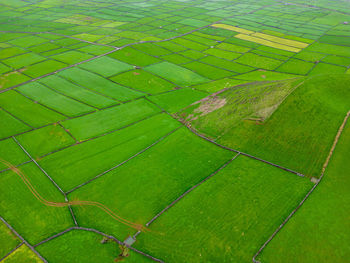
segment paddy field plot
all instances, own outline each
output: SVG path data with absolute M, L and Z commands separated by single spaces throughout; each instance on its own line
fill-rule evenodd
M 345 262 L 349 257 L 348 239 L 350 235 L 345 213 L 348 199 L 346 162 L 350 154 L 347 150 L 348 126 L 342 135 L 321 182 L 311 195 L 307 195 L 319 178 L 338 130 L 350 108 L 350 4 L 345 1 L 313 1 L 312 6 L 306 1 L 292 0 L 287 3 L 269 0 L 263 1 L 174 1 L 0 0 L 0 262 L 7 262 L 164 262 L 168 263 L 197 262 L 251 262 L 254 256 L 263 263 L 286 262 Z M 261 250 L 263 245 L 283 222 L 283 229 Z M 298 206 L 302 200 L 306 200 L 289 221 L 284 221 Z

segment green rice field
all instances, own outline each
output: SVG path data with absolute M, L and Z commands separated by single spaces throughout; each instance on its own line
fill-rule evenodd
M 350 254 L 349 193 L 350 125 L 350 2 L 346 0 L 290 1 L 264 0 L 167 0 L 0 0 L 0 263 L 71 263 L 146 262 L 179 263 L 276 263 L 280 262 L 317 263 L 349 262 Z

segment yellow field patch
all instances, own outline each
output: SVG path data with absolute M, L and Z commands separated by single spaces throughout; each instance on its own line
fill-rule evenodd
M 301 51 L 301 49 L 305 48 L 310 44 L 303 42 L 299 41 L 276 36 L 269 34 L 256 32 L 238 27 L 225 24 L 214 24 L 211 26 L 218 28 L 234 31 L 240 33 L 234 36 L 237 38 L 257 43 L 267 46 L 275 48 L 293 52 L 297 52 Z
M 239 34 L 234 37 L 245 40 L 257 43 L 275 48 L 298 53 L 297 52 L 301 51 L 301 49 L 284 45 L 282 44 L 276 43 L 269 40 L 264 39 L 249 35 L 243 34 Z
M 275 42 L 279 43 L 280 44 L 286 45 L 297 48 L 302 48 L 300 49 L 307 47 L 308 45 L 309 44 L 293 40 L 286 39 L 275 36 L 270 35 L 261 33 L 255 33 L 251 35 L 257 37 L 261 38 Z
M 247 34 L 251 34 L 255 32 L 253 31 L 248 30 L 241 28 L 225 24 L 214 24 L 211 26 L 215 27 L 229 30 L 237 32 Z

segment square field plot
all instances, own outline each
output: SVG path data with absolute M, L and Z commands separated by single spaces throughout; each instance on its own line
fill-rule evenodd
M 104 204 L 113 211 L 117 211 L 118 215 L 133 222 L 144 224 L 148 221 L 184 192 L 208 176 L 233 157 L 233 153 L 206 141 L 190 132 L 187 128 L 181 128 L 145 152 L 118 168 L 104 175 L 97 180 L 69 194 L 69 199 L 89 200 L 97 201 Z M 114 220 L 99 209 L 91 207 L 84 208 L 76 207 L 75 211 L 79 222 L 84 225 L 88 225 L 109 233 L 113 233 L 116 237 L 123 239 L 134 233 L 135 229 L 126 226 Z
M 203 262 L 250 262 L 253 255 L 271 234 L 283 221 L 285 217 L 296 207 L 307 192 L 313 185 L 308 179 L 302 178 L 272 166 L 244 156 L 239 156 L 226 167 L 188 195 L 152 223 L 149 232 L 140 234 L 134 246 L 167 262 L 197 262 L 198 257 Z

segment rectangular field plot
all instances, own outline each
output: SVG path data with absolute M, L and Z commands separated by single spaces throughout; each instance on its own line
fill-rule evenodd
M 16 89 L 26 96 L 36 101 L 41 103 L 46 106 L 66 116 L 72 117 L 81 115 L 89 112 L 94 111 L 94 108 L 60 94 L 37 82 L 33 82 L 21 86 Z
M 35 78 L 49 73 L 55 72 L 55 71 L 60 69 L 66 67 L 67 65 L 61 62 L 56 61 L 52 60 L 46 60 L 30 66 L 29 66 L 24 70 L 25 74 L 30 76 L 31 77 Z
M 130 64 L 140 66 L 145 66 L 159 62 L 161 61 L 157 58 L 137 50 L 131 47 L 127 47 L 122 49 L 108 55 L 110 57 L 124 62 Z
M 15 137 L 20 143 L 29 153 L 34 159 L 36 159 L 43 155 L 60 149 L 67 146 L 75 143 L 75 141 L 61 126 L 57 125 L 49 125 L 42 128 L 31 131 Z
M 131 126 L 96 139 L 73 146 L 45 157 L 39 162 L 46 170 L 66 191 L 70 190 L 74 187 L 87 181 L 113 167 L 121 163 L 135 154 L 149 146 L 160 138 L 166 135 L 178 127 L 181 124 L 165 114 L 160 114 L 135 124 Z
M 187 86 L 202 83 L 210 80 L 208 80 L 208 79 L 191 71 L 187 69 L 171 63 L 167 62 L 162 62 L 157 64 L 146 67 L 145 70 L 155 74 L 176 84 L 180 86 Z
M 0 193 L 0 212 L 3 218 L 31 244 L 35 244 L 52 235 L 73 225 L 73 221 L 69 212 L 68 207 L 54 207 L 46 206 L 37 199 L 22 180 L 20 176 L 12 171 L 8 171 L 1 174 L 0 181 L 0 186 L 2 190 Z M 64 202 L 64 197 L 43 173 L 37 168 L 33 162 L 20 167 L 20 169 L 41 196 L 48 201 L 59 202 Z
M 25 97 L 13 90 L 11 90 L 0 94 L 0 106 L 15 116 L 22 120 L 26 123 L 32 126 L 37 127 L 52 123 L 65 118 L 64 116 L 36 103 Z
M 234 61 L 240 63 L 247 65 L 257 68 L 272 70 L 279 66 L 279 65 L 283 63 L 283 61 L 275 59 L 257 55 L 252 53 L 247 53 Z
M 144 94 L 122 86 L 115 83 L 109 80 L 108 80 L 101 76 L 79 68 L 72 68 L 62 71 L 58 75 L 76 84 L 101 94 L 120 101 L 126 101 L 134 99 L 143 96 Z
M 120 73 L 126 71 L 133 69 L 133 66 L 132 66 L 128 64 L 111 58 L 106 56 L 104 56 L 79 65 L 82 68 L 93 72 L 101 75 L 105 77 L 109 77 Z
M 291 58 L 286 62 L 276 69 L 276 71 L 294 74 L 298 74 L 305 75 L 313 68 L 315 64 L 313 63 L 300 60 Z
M 4 63 L 9 66 L 14 67 L 12 68 L 17 69 L 42 61 L 47 59 L 34 53 L 27 53 L 25 54 L 24 54 L 13 57 L 3 60 L 1 61 Z
M 56 75 L 52 75 L 39 80 L 39 82 L 56 91 L 77 100 L 85 103 L 94 107 L 101 108 L 99 109 L 106 107 L 118 104 L 117 100 L 112 99 L 97 93 L 84 88 Z
M 70 65 L 92 58 L 93 56 L 88 54 L 72 50 L 70 51 L 69 51 L 57 54 L 58 55 L 51 56 L 51 58 L 59 61 Z
M 92 232 L 81 230 L 72 230 L 67 233 L 37 247 L 37 251 L 50 262 L 57 262 L 66 263 L 73 262 L 78 258 L 83 262 L 89 263 L 104 262 L 112 262 L 117 258 L 121 251 L 116 242 L 109 242 L 105 244 L 100 244 L 103 237 L 102 235 Z M 155 262 L 150 259 L 131 250 L 129 250 L 129 257 L 123 258 L 123 262 L 130 263 L 134 263 Z
M 115 76 L 110 79 L 124 86 L 152 94 L 168 91 L 174 88 L 176 85 L 161 78 L 153 74 L 146 71 L 139 69 L 129 71 Z
M 22 242 L 3 222 L 0 222 L 0 244 L 1 242 L 0 251 L 0 258 L 2 258 L 10 252 L 15 248 Z
M 17 144 L 12 138 L 11 138 L 0 141 L 0 158 L 6 162 L 11 164 L 12 165 L 18 165 L 22 163 L 30 160 L 29 158 Z M 0 171 L 9 168 L 6 164 L 6 163 L 1 162 L 0 165 Z
M 184 88 L 182 89 L 181 89 L 170 92 L 165 93 L 158 95 L 148 97 L 148 100 L 149 99 L 167 111 L 172 113 L 176 112 L 185 107 L 188 106 L 192 103 L 197 101 L 209 95 L 207 93 L 190 88 Z
M 298 204 L 312 185 L 310 181 L 264 163 L 242 156 L 238 156 L 230 164 L 199 187 L 191 192 L 152 223 L 149 232 L 140 234 L 137 239 L 136 247 L 167 262 L 250 262 L 253 255 L 277 227 L 282 223 L 284 219 Z
M 0 108 L 0 124 L 2 128 L 0 130 L 0 139 L 3 138 L 26 131 L 31 129 L 31 127 L 30 127 L 8 113 L 4 110 Z
M 106 174 L 97 180 L 69 194 L 69 199 L 89 200 L 97 201 L 105 205 L 122 217 L 137 223 L 144 224 L 192 186 L 205 178 L 233 157 L 233 153 L 222 149 L 194 135 L 185 128 L 181 128 L 161 142 L 117 169 Z M 74 207 L 79 222 L 83 225 L 95 227 L 105 232 L 112 233 L 119 238 L 126 238 L 128 234 L 132 234 L 135 230 L 124 225 L 114 220 L 97 208 L 90 207 L 86 208 Z
M 295 262 L 301 262 L 310 263 L 317 262 L 321 263 L 332 262 L 343 262 L 349 251 L 349 220 L 348 211 L 350 210 L 349 195 L 349 190 L 350 184 L 348 176 L 350 172 L 349 160 L 350 154 L 350 126 L 348 121 L 339 140 L 324 176 L 322 180 L 315 190 L 299 210 L 269 244 L 263 251 L 258 259 L 262 262 L 290 263 Z M 286 256 L 283 259 L 278 256 L 282 254 Z
M 158 107 L 143 99 L 138 100 L 103 110 L 84 116 L 75 119 L 71 119 L 63 122 L 62 125 L 72 133 L 75 138 L 82 140 L 106 133 L 116 129 L 122 128 L 122 127 L 143 119 L 160 111 Z

